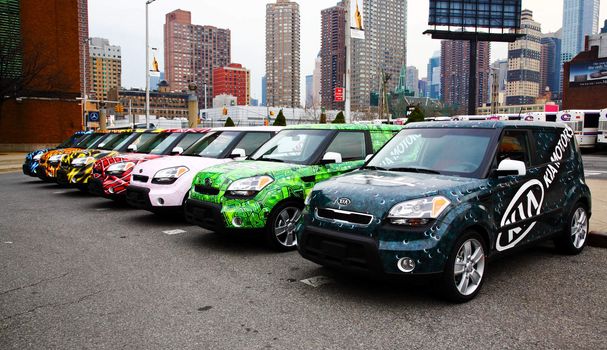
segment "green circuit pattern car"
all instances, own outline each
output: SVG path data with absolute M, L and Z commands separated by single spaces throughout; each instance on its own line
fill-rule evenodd
M 247 160 L 218 165 L 197 174 L 193 181 L 189 199 L 186 204 L 186 218 L 192 223 L 216 232 L 235 230 L 263 230 L 270 244 L 278 250 L 290 250 L 296 247 L 295 227 L 300 221 L 304 200 L 315 184 L 328 179 L 360 168 L 365 162 L 368 156 L 376 152 L 403 127 L 388 125 L 357 125 L 345 124 L 325 125 L 320 124 L 288 127 L 261 147 Z

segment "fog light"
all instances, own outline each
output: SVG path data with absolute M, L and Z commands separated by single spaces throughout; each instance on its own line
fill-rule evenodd
M 233 226 L 237 227 L 241 227 L 242 223 L 242 219 L 238 217 L 234 217 L 232 221 Z
M 410 258 L 406 257 L 398 260 L 397 265 L 398 269 L 404 273 L 408 273 L 412 272 L 415 268 L 415 261 Z
M 159 198 L 158 197 L 157 202 L 159 205 L 164 205 L 165 202 L 163 198 Z

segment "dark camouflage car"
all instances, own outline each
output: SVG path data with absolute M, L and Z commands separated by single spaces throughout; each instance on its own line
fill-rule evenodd
M 562 252 L 573 254 L 581 252 L 585 245 L 591 211 L 591 194 L 585 182 L 583 166 L 572 129 L 565 125 L 553 123 L 500 122 L 413 123 L 396 136 L 359 171 L 323 182 L 315 186 L 307 200 L 304 215 L 305 228 L 298 231 L 299 251 L 303 257 L 323 265 L 374 275 L 409 276 L 437 276 L 441 282 L 441 290 L 449 299 L 460 302 L 472 299 L 480 290 L 487 272 L 487 260 L 545 239 L 553 239 Z

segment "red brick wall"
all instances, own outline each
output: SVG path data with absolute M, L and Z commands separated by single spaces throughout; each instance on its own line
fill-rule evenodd
M 566 62 L 564 66 L 563 93 L 563 110 L 576 109 L 602 109 L 607 108 L 607 85 L 599 85 L 584 87 L 569 87 L 570 62 Z M 577 55 L 571 62 L 592 61 L 598 58 L 598 50 L 595 49 L 583 52 Z
M 32 66 L 35 60 L 43 69 L 29 87 L 31 91 L 30 96 L 37 97 L 56 97 L 61 98 L 50 101 L 25 99 L 19 103 L 11 99 L 3 105 L 0 117 L 0 144 L 13 143 L 33 144 L 48 143 L 58 143 L 76 130 L 81 129 L 81 108 L 76 99 L 80 94 L 80 64 L 79 15 L 77 0 L 47 0 L 42 3 L 38 0 L 20 0 L 22 41 L 24 52 L 23 67 Z

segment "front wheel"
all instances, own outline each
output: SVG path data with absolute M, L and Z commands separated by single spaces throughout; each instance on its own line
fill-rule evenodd
M 484 277 L 486 270 L 485 248 L 482 237 L 477 233 L 473 231 L 467 231 L 458 239 L 447 262 L 441 281 L 441 290 L 444 297 L 451 301 L 458 302 L 466 302 L 474 298 L 480 290 L 484 281 Z
M 579 254 L 584 249 L 589 229 L 589 222 L 586 208 L 579 203 L 570 214 L 565 228 L 563 233 L 555 239 L 555 244 L 560 251 L 566 254 L 573 255 Z
M 288 251 L 296 249 L 297 244 L 296 229 L 298 224 L 302 217 L 302 209 L 301 205 L 294 203 L 285 203 L 274 209 L 270 215 L 265 231 L 267 241 L 272 248 L 279 251 Z

